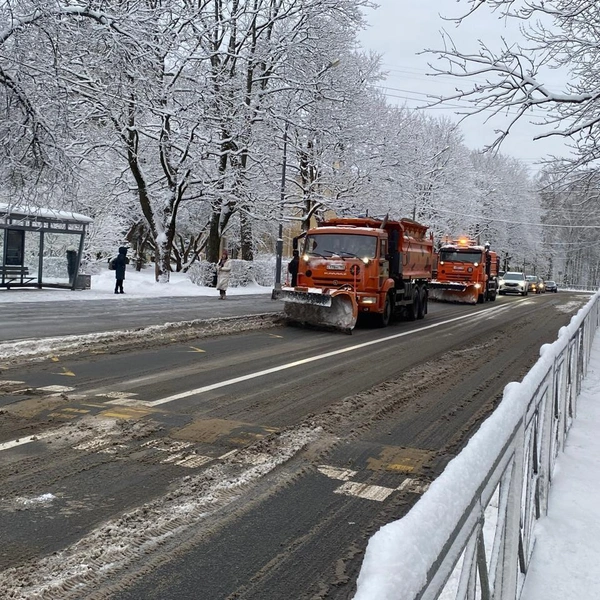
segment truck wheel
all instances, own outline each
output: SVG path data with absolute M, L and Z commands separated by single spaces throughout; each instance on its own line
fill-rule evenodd
M 419 305 L 417 315 L 417 319 L 423 319 L 427 311 L 427 292 L 423 289 L 419 295 Z
M 410 305 L 406 306 L 406 316 L 407 320 L 412 321 L 416 320 L 420 309 L 420 296 L 418 290 L 415 289 L 413 293 L 412 302 Z
M 390 294 L 386 294 L 386 298 L 383 313 L 377 316 L 379 317 L 378 321 L 378 325 L 383 328 L 388 326 L 391 320 L 392 312 L 392 303 L 391 299 Z

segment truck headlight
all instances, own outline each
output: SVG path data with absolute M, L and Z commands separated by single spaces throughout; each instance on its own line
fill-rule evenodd
M 376 298 L 378 297 L 362 297 L 361 299 L 361 303 L 364 304 L 376 304 L 378 299 Z
M 481 284 L 479 283 L 477 283 L 474 285 L 475 289 L 479 289 L 481 288 Z

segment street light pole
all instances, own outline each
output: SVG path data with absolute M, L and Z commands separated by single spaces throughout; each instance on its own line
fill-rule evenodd
M 289 122 L 286 120 L 283 136 L 283 152 L 281 177 L 280 196 L 280 215 L 278 231 L 278 237 L 276 245 L 276 264 L 275 289 L 281 289 L 282 262 L 283 246 L 283 225 L 284 209 L 286 182 L 287 152 L 287 146 Z
M 282 269 L 283 241 L 283 226 L 285 198 L 286 180 L 287 154 L 287 148 L 289 121 L 286 119 L 283 137 L 283 151 L 280 196 L 280 216 L 278 230 L 278 237 L 276 245 L 276 268 L 274 289 L 278 290 L 281 289 Z M 317 84 L 320 77 L 327 71 L 338 66 L 341 61 L 337 58 L 332 61 L 316 74 Z

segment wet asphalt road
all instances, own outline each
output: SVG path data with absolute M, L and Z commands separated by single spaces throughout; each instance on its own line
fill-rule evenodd
M 217 297 L 198 297 L 135 298 L 124 296 L 111 297 L 106 300 L 84 300 L 14 303 L 0 303 L 0 342 L 60 336 L 77 335 L 138 328 L 174 322 L 267 313 L 276 313 L 282 310 L 283 302 L 271 300 L 269 294 L 231 296 L 224 302 L 220 302 Z

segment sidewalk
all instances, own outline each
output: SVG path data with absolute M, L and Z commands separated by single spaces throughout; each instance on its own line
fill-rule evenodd
M 577 415 L 570 430 L 564 451 L 559 454 L 550 491 L 548 515 L 540 519 L 536 525 L 536 544 L 522 595 L 520 600 L 600 600 L 600 434 L 600 335 L 596 333 L 587 375 L 583 382 L 581 394 L 578 401 Z

